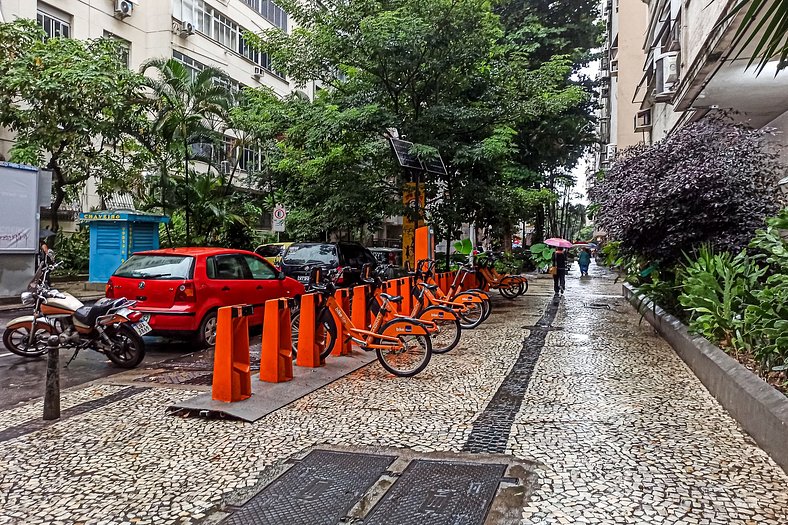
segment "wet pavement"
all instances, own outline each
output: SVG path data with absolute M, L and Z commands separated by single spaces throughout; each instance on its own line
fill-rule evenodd
M 107 523 L 129 525 L 200 523 L 225 517 L 240 523 L 239 495 L 254 496 L 312 450 L 326 449 L 354 453 L 391 455 L 391 449 L 409 453 L 409 464 L 422 465 L 438 454 L 455 455 L 472 464 L 486 458 L 508 457 L 528 464 L 529 482 L 518 493 L 528 501 L 517 503 L 515 522 L 509 513 L 491 515 L 489 523 L 535 525 L 581 523 L 607 525 L 616 523 L 782 525 L 788 524 L 788 476 L 737 426 L 663 340 L 620 298 L 620 285 L 608 274 L 592 265 L 592 278 L 578 279 L 576 270 L 568 276 L 566 297 L 553 298 L 551 280 L 533 280 L 528 294 L 511 302 L 496 298 L 492 317 L 476 330 L 465 332 L 459 346 L 447 354 L 434 357 L 425 371 L 412 379 L 393 378 L 375 362 L 252 423 L 173 417 L 165 408 L 208 389 L 208 385 L 138 379 L 171 373 L 205 372 L 206 356 L 197 354 L 110 377 L 63 393 L 64 420 L 41 426 L 41 400 L 0 412 L 0 524 Z M 419 508 L 433 517 L 449 507 L 457 492 L 438 484 Z M 338 481 L 328 476 L 305 478 L 293 500 L 312 501 Z M 467 490 L 491 497 L 483 469 L 471 469 L 466 477 Z M 372 503 L 346 511 L 349 521 L 394 516 L 395 508 L 381 515 Z M 381 477 L 393 488 L 404 470 L 390 468 Z M 402 495 L 411 494 L 401 482 Z M 448 467 L 439 476 L 453 475 Z M 378 501 L 387 501 L 384 489 Z
M 45 385 L 46 363 L 46 356 L 31 359 L 18 356 L 8 351 L 0 340 L 0 411 L 43 395 Z M 103 355 L 95 351 L 83 350 L 66 369 L 65 365 L 74 352 L 66 350 L 61 353 L 61 388 L 70 388 L 112 376 L 125 371 L 115 366 Z M 176 360 L 195 352 L 190 344 L 180 341 L 170 341 L 158 338 L 146 338 L 146 358 L 140 366 L 144 367 L 164 361 Z M 21 309 L 13 311 L 0 311 L 0 335 L 5 329 L 7 322 L 16 317 L 28 314 L 30 309 Z

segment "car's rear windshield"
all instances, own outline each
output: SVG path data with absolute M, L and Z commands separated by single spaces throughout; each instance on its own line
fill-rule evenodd
M 279 255 L 283 248 L 281 245 L 265 245 L 256 249 L 257 254 L 263 257 L 275 257 Z
M 338 260 L 335 246 L 330 244 L 319 244 L 315 245 L 291 245 L 287 250 L 283 258 L 284 263 L 292 265 L 301 264 L 315 264 L 338 265 Z
M 192 256 L 170 255 L 138 254 L 140 255 L 133 255 L 127 260 L 115 271 L 114 276 L 130 278 L 159 279 L 167 280 L 172 279 L 190 279 L 192 276 L 192 271 L 194 259 Z
M 363 264 L 374 262 L 374 258 L 370 257 L 366 250 L 363 246 L 355 244 L 340 244 L 340 249 L 343 255 L 346 264 L 351 266 L 360 268 Z

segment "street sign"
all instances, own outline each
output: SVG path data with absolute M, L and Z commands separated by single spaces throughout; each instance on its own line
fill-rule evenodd
M 272 231 L 279 232 L 285 232 L 285 224 L 287 213 L 286 209 L 282 205 L 278 205 L 273 209 L 272 216 Z

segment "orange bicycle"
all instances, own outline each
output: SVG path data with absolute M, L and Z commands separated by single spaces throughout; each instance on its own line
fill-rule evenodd
M 415 275 L 417 282 L 417 286 L 427 289 L 430 293 L 426 300 L 434 301 L 429 304 L 442 304 L 450 307 L 459 313 L 462 321 L 461 326 L 465 329 L 471 329 L 476 327 L 489 317 L 492 311 L 491 302 L 488 294 L 482 290 L 474 289 L 462 290 L 462 284 L 470 271 L 468 265 L 461 265 L 448 291 L 442 291 L 433 278 L 434 274 L 435 260 L 425 260 L 417 262 Z M 465 308 L 456 308 L 457 304 L 461 305 Z
M 390 310 L 385 314 L 387 319 L 406 318 L 416 319 L 422 322 L 427 329 L 432 340 L 432 352 L 440 354 L 453 350 L 460 341 L 462 329 L 459 315 L 449 308 L 441 305 L 430 305 L 425 307 L 418 290 L 414 294 L 416 299 L 411 310 L 408 315 L 397 314 Z M 390 265 L 378 266 L 373 274 L 368 264 L 362 270 L 362 281 L 370 285 L 372 292 L 366 306 L 374 315 L 378 315 L 382 307 L 382 295 L 375 292 L 384 285 L 384 277 Z M 414 293 L 410 290 L 406 290 L 401 293 Z
M 369 329 L 356 327 L 350 317 L 334 297 L 336 289 L 335 280 L 341 275 L 341 271 L 335 274 L 333 279 L 322 277 L 322 269 L 315 268 L 310 279 L 311 289 L 320 296 L 316 314 L 317 323 L 324 326 L 326 355 L 330 353 L 336 343 L 337 335 L 336 317 L 349 335 L 349 339 L 366 351 L 374 350 L 381 365 L 392 374 L 402 377 L 411 377 L 422 371 L 430 361 L 432 353 L 432 346 L 428 328 L 420 320 L 404 317 L 386 319 L 390 309 L 388 304 L 402 301 L 402 297 L 381 293 L 382 304 Z M 300 316 L 294 316 L 290 324 L 296 346 Z

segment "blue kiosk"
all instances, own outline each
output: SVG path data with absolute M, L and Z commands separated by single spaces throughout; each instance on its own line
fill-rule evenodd
M 159 249 L 159 223 L 169 223 L 169 217 L 142 213 L 133 211 L 113 210 L 80 213 L 79 219 L 89 224 L 90 233 L 89 281 L 99 283 L 107 281 L 118 267 L 132 254 L 139 251 Z

